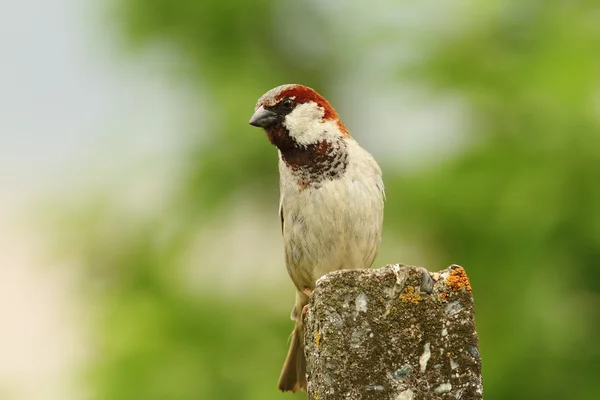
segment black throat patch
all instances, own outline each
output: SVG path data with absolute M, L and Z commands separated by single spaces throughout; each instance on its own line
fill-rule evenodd
M 267 134 L 270 141 L 280 150 L 282 158 L 285 164 L 292 172 L 297 177 L 299 186 L 303 188 L 313 187 L 319 188 L 324 180 L 333 180 L 338 178 L 343 175 L 347 168 L 348 164 L 348 153 L 345 141 L 341 138 L 337 139 L 324 139 L 311 145 L 299 145 L 294 139 L 290 137 L 285 127 L 280 125 L 267 130 Z

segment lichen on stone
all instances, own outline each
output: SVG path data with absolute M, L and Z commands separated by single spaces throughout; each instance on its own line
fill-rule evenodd
M 349 270 L 332 272 L 320 280 L 311 298 L 305 320 L 305 351 L 307 363 L 308 400 L 414 400 L 459 399 L 482 400 L 481 366 L 475 329 L 472 293 L 465 287 L 455 290 L 463 280 L 453 281 L 459 267 L 453 266 L 432 275 L 434 284 L 430 291 L 423 289 L 423 268 L 400 265 L 393 265 L 374 270 Z M 448 286 L 448 277 L 454 286 Z
M 405 289 L 403 293 L 400 297 L 401 302 L 407 302 L 415 304 L 418 304 L 421 299 L 420 292 L 416 291 L 414 286 L 409 285 Z
M 360 346 L 364 340 L 372 334 L 370 326 L 366 321 L 361 326 L 357 328 L 353 331 L 351 336 L 350 341 L 351 346 L 356 347 Z
M 412 367 L 410 364 L 406 364 L 395 370 L 392 374 L 393 378 L 396 379 L 400 380 L 410 376 L 410 375 L 412 371 Z
M 366 294 L 361 292 L 356 298 L 355 301 L 356 313 L 362 312 L 367 312 L 367 299 Z
M 427 364 L 431 356 L 430 342 L 427 342 L 424 346 L 424 350 L 422 355 L 420 356 L 419 360 L 420 370 L 423 374 L 426 370 Z
M 472 287 L 464 269 L 459 266 L 451 266 L 450 272 L 448 276 L 445 280 L 445 284 L 453 291 L 459 291 L 464 288 L 468 291 L 472 291 Z
M 446 382 L 441 384 L 434 389 L 434 393 L 439 394 L 450 392 L 452 390 L 452 386 L 450 383 Z
M 451 303 L 448 303 L 445 307 L 445 312 L 450 316 L 452 316 L 458 314 L 463 308 L 459 301 L 455 301 Z
M 413 400 L 414 398 L 414 393 L 412 390 L 408 389 L 406 390 L 404 390 L 398 394 L 398 396 L 393 400 Z

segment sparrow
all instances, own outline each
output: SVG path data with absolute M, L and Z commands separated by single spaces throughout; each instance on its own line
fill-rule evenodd
M 296 290 L 295 304 L 290 317 L 295 323 L 288 352 L 277 387 L 282 391 L 306 390 L 306 361 L 304 351 L 303 317 L 311 294 L 319 278 L 329 272 L 342 269 L 363 269 L 371 266 L 377 254 L 381 238 L 385 195 L 381 169 L 373 157 L 354 140 L 329 102 L 314 90 L 300 84 L 288 84 L 273 88 L 259 98 L 249 123 L 253 126 L 263 128 L 269 141 L 279 150 L 280 198 L 279 212 L 284 245 L 285 263 Z

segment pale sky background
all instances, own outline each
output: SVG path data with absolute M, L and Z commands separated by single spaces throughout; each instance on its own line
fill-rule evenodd
M 172 148 L 170 133 L 180 130 L 188 94 L 173 85 L 162 71 L 160 59 L 127 59 L 111 42 L 111 28 L 106 25 L 98 6 L 89 1 L 75 0 L 0 1 L 0 398 L 4 400 L 65 400 L 82 398 L 75 385 L 77 366 L 85 357 L 85 319 L 70 284 L 69 269 L 49 256 L 48 243 L 32 219 L 32 212 L 39 212 L 47 195 L 76 196 L 74 188 L 94 185 L 116 176 L 119 169 L 146 157 L 158 157 Z
M 86 398 L 75 386 L 78 370 L 86 355 L 86 321 L 82 306 L 73 289 L 68 262 L 50 257 L 48 230 L 37 226 L 35 216 L 43 210 L 46 199 L 62 199 L 70 205 L 90 187 L 110 187 L 115 181 L 132 178 L 121 172 L 135 169 L 146 160 L 167 160 L 183 141 L 174 137 L 174 133 L 183 135 L 189 122 L 201 112 L 201 99 L 168 77 L 169 55 L 155 51 L 133 56 L 117 45 L 114 28 L 99 5 L 89 0 L 9 0 L 0 3 L 0 398 L 4 400 L 65 400 Z M 359 118 L 349 124 L 359 131 L 369 131 L 369 147 L 376 155 L 408 164 L 418 164 L 460 145 L 455 128 L 463 107 L 454 99 L 431 100 L 413 87 L 389 85 L 389 78 L 396 71 L 385 67 L 395 60 L 385 58 L 389 51 L 379 47 L 371 56 L 379 62 L 357 65 L 345 79 L 355 83 L 338 82 L 340 98 L 358 99 L 348 106 L 358 112 L 367 112 L 384 125 L 373 126 Z M 400 21 L 386 18 L 384 23 L 413 25 L 422 15 L 417 12 Z M 164 173 L 172 166 L 167 161 L 152 164 Z M 365 16 L 356 9 L 356 23 L 366 23 Z M 371 15 L 371 22 L 380 24 L 381 16 Z M 353 31 L 344 33 L 346 40 L 352 40 Z M 249 237 L 257 236 L 243 227 Z M 229 242 L 224 232 L 222 243 Z

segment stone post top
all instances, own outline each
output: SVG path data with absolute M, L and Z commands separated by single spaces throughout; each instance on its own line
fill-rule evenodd
M 465 270 L 456 264 L 436 273 L 429 273 L 424 268 L 395 264 L 376 269 L 358 270 L 343 270 L 332 272 L 319 279 L 310 301 L 308 312 L 305 318 L 305 350 L 307 358 L 308 393 L 310 399 L 320 400 L 335 399 L 419 400 L 424 399 L 481 399 L 483 395 L 480 358 L 474 316 L 472 289 Z

